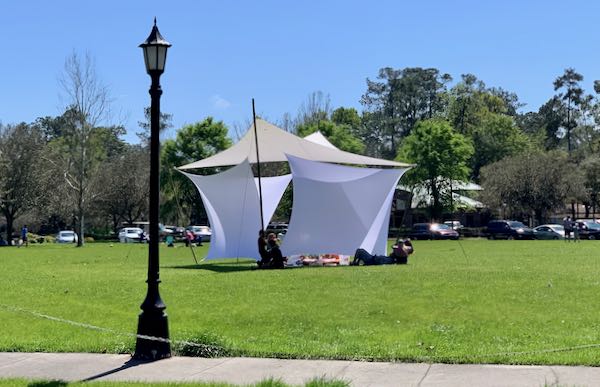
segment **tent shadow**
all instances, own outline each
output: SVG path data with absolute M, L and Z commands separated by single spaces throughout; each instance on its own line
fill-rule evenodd
M 176 269 L 199 270 L 206 270 L 221 273 L 248 271 L 255 270 L 256 266 L 242 265 L 234 263 L 210 263 L 208 264 L 197 264 L 187 265 L 167 266 L 164 268 Z

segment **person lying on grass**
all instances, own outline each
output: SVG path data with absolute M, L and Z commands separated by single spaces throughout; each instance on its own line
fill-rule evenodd
M 351 265 L 374 265 L 397 264 L 407 264 L 408 256 L 413 253 L 414 249 L 409 239 L 405 240 L 399 239 L 393 247 L 393 251 L 390 256 L 378 255 L 373 255 L 361 248 L 357 249 L 354 256 L 354 259 Z

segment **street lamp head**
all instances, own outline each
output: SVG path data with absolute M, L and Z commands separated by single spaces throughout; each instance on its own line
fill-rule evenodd
M 146 68 L 148 74 L 156 73 L 161 74 L 164 70 L 166 61 L 167 49 L 172 45 L 164 39 L 157 28 L 155 17 L 154 21 L 154 25 L 150 34 L 146 40 L 138 46 L 143 49 Z

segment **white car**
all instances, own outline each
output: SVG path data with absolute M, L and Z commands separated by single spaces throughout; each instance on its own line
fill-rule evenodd
M 69 230 L 64 230 L 66 231 L 59 231 L 59 232 L 56 237 L 56 242 L 59 243 L 77 243 L 78 239 L 78 238 L 77 234 L 73 231 Z
M 211 240 L 212 232 L 209 226 L 190 226 L 185 229 L 191 231 L 194 235 L 196 241 L 204 242 L 209 241 Z
M 461 221 L 445 221 L 444 224 L 448 226 L 454 230 L 458 230 L 457 231 L 463 228 L 464 226 L 459 222 Z
M 142 241 L 142 237 L 143 231 L 141 228 L 133 227 L 127 227 L 120 230 L 118 236 L 120 243 L 129 243 L 136 242 L 138 243 Z

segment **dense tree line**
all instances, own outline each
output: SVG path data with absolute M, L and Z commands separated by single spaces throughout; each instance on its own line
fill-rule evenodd
M 586 93 L 581 86 L 584 76 L 569 68 L 551 83 L 555 92 L 537 111 L 526 111 L 515 93 L 487 86 L 473 74 L 464 74 L 455 82 L 450 75 L 433 68 L 381 68 L 375 80 L 367 79 L 365 92 L 360 98 L 362 111 L 345 107 L 332 108 L 329 97 L 321 92 L 314 92 L 301 104 L 295 117 L 287 113 L 277 124 L 302 137 L 320 130 L 337 148 L 376 157 L 399 160 L 417 164 L 402 181 L 412 188 L 424 187 L 432 194 L 431 217 L 437 219 L 453 209 L 448 187 L 454 179 L 482 183 L 484 190 L 480 199 L 493 208 L 503 208 L 512 216 L 530 216 L 541 222 L 553 212 L 579 203 L 585 205 L 587 215 L 596 208 L 600 186 L 600 82 L 596 80 L 593 94 Z M 5 219 L 7 239 L 17 226 L 27 221 L 48 232 L 67 227 L 76 229 L 83 244 L 85 234 L 114 232 L 123 224 L 147 219 L 149 167 L 148 135 L 149 110 L 145 110 L 140 124 L 140 144 L 129 144 L 120 139 L 126 130 L 111 116 L 112 100 L 109 91 L 96 75 L 93 59 L 73 54 L 66 60 L 61 85 L 66 103 L 62 114 L 56 117 L 41 117 L 31 123 L 0 125 L 0 165 L 5 172 L 0 177 L 0 210 Z M 218 153 L 232 145 L 228 129 L 223 123 L 208 117 L 178 129 L 176 138 L 163 140 L 161 159 L 161 218 L 165 223 L 182 225 L 207 221 L 196 189 L 175 167 Z M 289 216 L 291 193 L 289 189 L 277 214 L 282 217 Z M 172 116 L 162 113 L 160 130 L 172 127 Z M 278 173 L 286 168 L 281 166 L 268 166 L 267 171 Z M 208 175 L 219 170 L 194 171 Z

